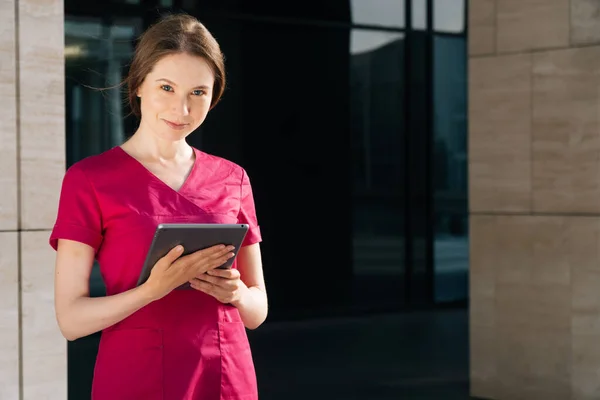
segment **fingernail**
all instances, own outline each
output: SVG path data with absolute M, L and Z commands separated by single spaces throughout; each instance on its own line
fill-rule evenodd
M 234 250 L 235 248 L 235 247 L 230 245 L 230 246 L 227 247 L 227 250 L 230 251 Z

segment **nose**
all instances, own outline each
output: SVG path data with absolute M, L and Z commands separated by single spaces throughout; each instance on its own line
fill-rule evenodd
M 172 106 L 173 112 L 177 114 L 178 115 L 185 116 L 189 115 L 190 111 L 190 108 L 189 101 L 186 95 L 178 98 L 174 100 Z

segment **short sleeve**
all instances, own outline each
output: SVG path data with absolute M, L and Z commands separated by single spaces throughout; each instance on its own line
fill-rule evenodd
M 244 169 L 243 171 L 241 185 L 241 189 L 240 208 L 238 216 L 238 223 L 249 224 L 249 229 L 242 245 L 245 246 L 261 242 L 262 239 L 257 219 L 254 200 L 251 186 L 249 178 Z
M 80 242 L 89 245 L 97 252 L 102 241 L 102 219 L 99 204 L 94 190 L 91 183 L 82 168 L 77 163 L 68 169 L 63 179 L 59 203 L 57 218 L 49 240 L 51 246 L 56 250 L 58 243 L 58 239 L 66 239 Z

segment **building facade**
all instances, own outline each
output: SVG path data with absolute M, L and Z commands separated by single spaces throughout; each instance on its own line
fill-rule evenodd
M 599 339 L 600 303 L 599 223 L 600 201 L 599 151 L 600 7 L 597 1 L 583 0 L 514 1 L 510 0 L 472 0 L 470 4 L 469 35 L 469 192 L 471 232 L 470 261 L 471 384 L 473 395 L 494 399 L 594 399 L 600 396 L 598 384 L 600 365 Z
M 53 305 L 54 254 L 46 242 L 54 221 L 62 176 L 67 167 L 81 158 L 107 149 L 125 139 L 136 123 L 126 118 L 119 93 L 83 89 L 114 85 L 124 76 L 135 36 L 158 17 L 154 10 L 184 10 L 200 17 L 222 44 L 230 65 L 230 90 L 191 143 L 244 165 L 253 178 L 265 238 L 265 269 L 276 319 L 342 315 L 432 307 L 470 299 L 471 391 L 474 396 L 498 400 L 516 398 L 593 399 L 600 394 L 597 384 L 600 356 L 596 358 L 600 309 L 598 253 L 600 221 L 600 184 L 598 112 L 600 36 L 597 17 L 600 7 L 592 0 L 471 0 L 467 6 L 463 1 L 404 0 L 377 13 L 359 1 L 340 1 L 325 9 L 305 1 L 291 14 L 276 1 L 229 9 L 218 2 L 158 1 L 142 6 L 137 1 L 102 2 L 2 0 L 0 12 L 0 176 L 0 399 L 66 399 L 69 380 L 85 380 L 66 368 L 77 342 L 68 345 L 57 330 Z M 346 235 L 336 235 L 302 226 L 291 236 L 295 244 L 308 237 L 336 248 L 335 263 L 324 262 L 316 268 L 329 268 L 337 280 L 313 286 L 311 298 L 304 296 L 304 283 L 291 278 L 314 260 L 310 253 L 289 259 L 285 239 L 277 235 L 290 208 L 297 210 L 297 221 L 328 221 Z M 297 184 L 270 189 L 283 172 Z M 91 282 L 93 295 L 103 295 L 96 268 Z
M 67 369 L 66 344 L 59 331 L 53 315 L 53 271 L 54 257 L 47 244 L 49 232 L 54 223 L 58 193 L 65 168 L 64 47 L 64 20 L 62 1 L 10 1 L 0 1 L 0 86 L 3 93 L 0 109 L 0 239 L 0 371 L 0 399 L 65 399 L 67 395 Z

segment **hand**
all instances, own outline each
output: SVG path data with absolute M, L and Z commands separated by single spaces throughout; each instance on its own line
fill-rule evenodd
M 213 297 L 222 303 L 235 305 L 240 299 L 247 287 L 240 278 L 240 272 L 236 269 L 212 269 L 198 276 L 190 281 L 191 287 L 207 294 Z
M 235 248 L 232 246 L 216 245 L 190 254 L 182 257 L 183 250 L 183 246 L 177 246 L 157 262 L 153 268 L 148 279 L 144 284 L 148 289 L 153 300 L 157 300 L 165 296 L 174 289 L 187 282 L 197 276 L 222 265 L 230 258 L 234 255 L 231 251 Z

